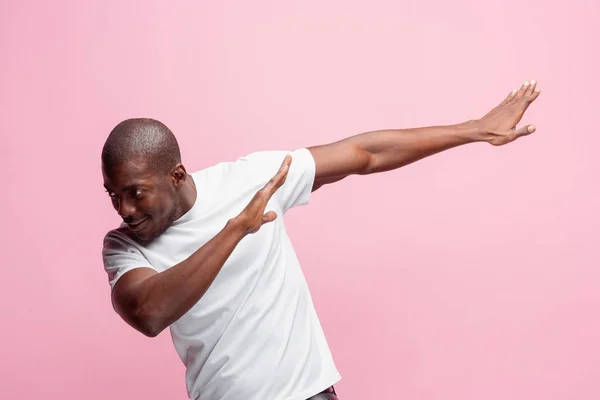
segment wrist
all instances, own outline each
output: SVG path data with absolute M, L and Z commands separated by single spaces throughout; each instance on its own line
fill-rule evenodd
M 469 142 L 478 142 L 487 141 L 486 134 L 485 130 L 484 130 L 480 120 L 470 120 L 461 124 L 460 123 L 460 128 Z
M 242 214 L 241 214 L 229 220 L 226 225 L 225 228 L 226 231 L 240 239 L 247 235 L 248 231 L 247 224 L 243 218 Z

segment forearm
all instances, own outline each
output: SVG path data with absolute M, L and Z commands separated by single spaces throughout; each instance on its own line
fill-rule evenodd
M 368 174 L 396 169 L 437 153 L 462 145 L 484 140 L 476 120 L 460 124 L 447 126 L 441 126 L 394 130 L 383 130 L 364 133 L 346 139 L 351 143 L 358 146 L 366 151 L 368 155 L 368 161 L 361 173 Z
M 316 170 L 313 190 L 317 190 L 323 185 L 339 181 L 350 175 L 363 175 L 396 169 L 437 153 L 465 144 L 482 141 L 495 146 L 501 146 L 534 132 L 536 126 L 528 125 L 517 129 L 517 125 L 520 121 L 529 105 L 537 98 L 540 93 L 535 81 L 526 81 L 519 90 L 515 89 L 497 106 L 481 118 L 455 125 L 393 130 L 382 130 L 363 133 L 329 144 L 309 147 L 315 161 Z
M 236 219 L 232 219 L 227 224 L 216 236 L 183 261 L 163 272 L 153 275 L 141 282 L 135 291 L 135 321 L 144 333 L 150 336 L 155 336 L 184 315 L 194 305 L 201 299 L 237 245 L 245 237 L 245 232 L 242 226 Z

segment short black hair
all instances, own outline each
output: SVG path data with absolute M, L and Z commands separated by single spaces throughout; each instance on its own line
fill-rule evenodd
M 178 143 L 174 135 L 168 127 L 161 122 L 150 118 L 132 118 L 120 122 L 110 133 L 104 145 L 101 158 L 104 167 L 110 167 L 118 165 L 130 159 L 143 158 L 149 162 L 154 172 L 161 173 L 167 173 L 182 160 Z

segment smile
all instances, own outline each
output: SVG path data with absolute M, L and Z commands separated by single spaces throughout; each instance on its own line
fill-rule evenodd
M 137 231 L 141 229 L 143 225 L 148 219 L 149 218 L 145 218 L 139 222 L 127 224 L 132 230 Z

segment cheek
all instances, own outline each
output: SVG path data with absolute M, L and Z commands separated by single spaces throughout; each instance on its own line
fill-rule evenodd
M 144 213 L 152 217 L 156 225 L 162 225 L 170 222 L 169 220 L 172 216 L 173 212 L 177 205 L 175 193 L 173 193 L 166 189 L 161 188 L 151 193 L 140 202 L 140 212 L 143 208 Z
M 155 215 L 161 220 L 169 219 L 172 214 L 174 209 L 176 205 L 171 196 L 165 195 L 156 202 Z

